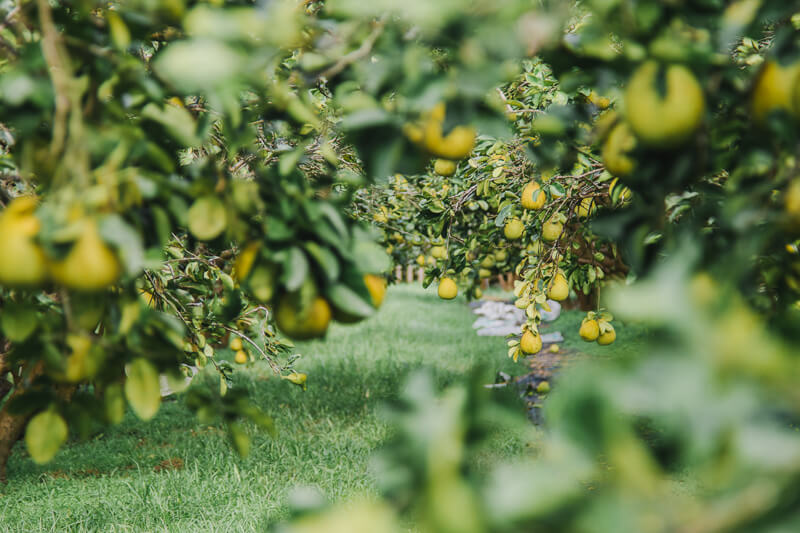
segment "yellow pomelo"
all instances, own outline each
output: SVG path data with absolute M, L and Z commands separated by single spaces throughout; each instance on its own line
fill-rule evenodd
M 450 278 L 442 278 L 439 283 L 438 290 L 438 296 L 443 299 L 448 300 L 452 300 L 457 296 L 458 290 L 457 286 L 454 280 Z
M 593 198 L 589 198 L 587 197 L 582 200 L 578 207 L 577 212 L 579 218 L 587 218 L 593 214 L 596 209 L 596 204 Z
M 433 257 L 437 259 L 445 259 L 447 256 L 447 249 L 442 246 L 435 246 L 431 248 L 430 252 Z
M 385 296 L 386 290 L 386 281 L 384 277 L 372 274 L 368 274 L 364 276 L 364 282 L 371 297 L 373 306 L 377 309 L 381 306 Z
M 542 231 L 542 238 L 546 241 L 551 242 L 557 240 L 560 236 L 563 231 L 563 224 L 559 221 L 552 217 L 543 224 Z
M 537 182 L 533 181 L 524 186 L 521 196 L 521 204 L 523 208 L 535 210 L 541 209 L 545 205 L 546 196 L 543 190 L 542 190 Z
M 332 316 L 331 308 L 327 301 L 321 297 L 317 297 L 305 308 L 301 309 L 296 298 L 286 293 L 279 301 L 275 311 L 275 317 L 278 328 L 290 337 L 297 339 L 308 339 L 322 337 L 326 332 Z
M 569 295 L 569 287 L 565 276 L 559 271 L 554 277 L 551 283 L 548 293 L 549 298 L 556 301 L 562 301 L 567 299 Z
M 504 234 L 507 240 L 514 240 L 519 239 L 522 235 L 525 227 L 523 223 L 518 219 L 510 219 L 506 224 L 504 228 Z
M 439 175 L 446 177 L 452 176 L 456 171 L 457 165 L 454 161 L 443 159 L 436 159 L 434 166 L 434 172 Z
M 627 124 L 621 122 L 612 130 L 602 148 L 602 156 L 606 169 L 612 174 L 616 176 L 627 176 L 635 169 L 635 160 L 629 154 L 636 148 L 636 139 Z
M 579 330 L 579 334 L 581 338 L 585 341 L 590 342 L 597 340 L 599 333 L 599 325 L 597 320 L 591 319 L 584 319 Z
M 754 85 L 751 100 L 751 109 L 754 119 L 760 123 L 764 123 L 770 113 L 780 110 L 798 116 L 799 109 L 795 106 L 795 95 L 797 79 L 800 72 L 800 62 L 784 66 L 771 59 L 765 63 L 760 72 Z
M 34 197 L 21 197 L 13 200 L 0 216 L 0 284 L 11 286 L 35 286 L 45 282 L 47 275 L 47 265 L 44 253 L 35 240 L 40 228 L 40 224 L 34 213 L 36 203 Z
M 526 330 L 523 334 L 520 340 L 520 347 L 523 352 L 527 354 L 534 354 L 539 352 L 542 347 L 542 343 L 541 336 L 530 331 L 531 330 Z
M 234 351 L 239 351 L 243 349 L 243 343 L 241 338 L 237 336 L 235 336 L 230 339 L 229 345 L 230 349 Z
M 629 81 L 625 93 L 625 112 L 627 121 L 637 138 L 644 144 L 658 148 L 670 148 L 682 144 L 695 132 L 702 122 L 705 111 L 705 97 L 702 87 L 694 75 L 687 67 L 675 64 L 667 66 L 663 66 L 654 61 L 647 61 L 636 70 Z
M 607 331 L 601 334 L 597 338 L 597 343 L 600 345 L 609 345 L 613 343 L 616 338 L 616 334 L 614 328 L 610 324 L 606 324 Z
M 121 267 L 118 259 L 112 250 L 101 238 L 96 221 L 91 218 L 84 221 L 82 232 L 64 259 L 50 264 L 50 272 L 55 281 L 69 288 L 88 291 L 103 289 L 113 284 L 119 277 L 121 273 Z

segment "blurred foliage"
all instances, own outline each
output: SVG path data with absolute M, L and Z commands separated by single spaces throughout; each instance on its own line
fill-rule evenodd
M 270 429 L 271 421 L 228 385 L 231 360 L 264 357 L 290 382 L 306 386 L 282 333 L 297 338 L 323 336 L 330 320 L 354 321 L 372 314 L 384 295 L 379 275 L 390 266 L 377 238 L 398 264 L 417 259 L 428 266 L 426 282 L 457 279 L 473 295 L 479 279 L 514 269 L 521 277 L 514 294 L 529 316 L 521 341 L 510 340 L 509 356 L 537 352 L 539 312 L 545 300 L 589 295 L 586 338 L 613 343 L 612 316 L 601 307 L 596 287 L 609 278 L 625 278 L 630 286 L 602 300 L 619 317 L 649 322 L 657 332 L 650 351 L 578 368 L 561 378 L 547 405 L 548 435 L 531 463 L 504 466 L 484 479 L 467 467 L 485 419 L 481 396 L 468 387 L 454 387 L 438 399 L 422 377 L 414 379 L 397 415 L 398 440 L 382 458 L 385 501 L 304 516 L 288 527 L 317 531 L 392 531 L 407 516 L 429 531 L 506 531 L 655 532 L 792 531 L 798 528 L 797 343 L 800 327 L 800 182 L 797 173 L 800 7 L 784 0 L 586 0 L 579 2 L 504 0 L 268 2 L 37 1 L 0 3 L 6 20 L 0 29 L 3 205 L 0 262 L 3 341 L 0 374 L 8 377 L 0 427 L 16 424 L 16 433 L 0 439 L 7 449 L 30 418 L 26 442 L 35 460 L 51 458 L 70 431 L 87 435 L 93 421 L 116 421 L 127 400 L 142 419 L 158 410 L 158 378 L 192 363 L 206 367 L 187 400 L 205 420 L 222 417 L 240 454 L 250 448 L 240 415 Z M 695 489 L 678 490 L 682 477 Z

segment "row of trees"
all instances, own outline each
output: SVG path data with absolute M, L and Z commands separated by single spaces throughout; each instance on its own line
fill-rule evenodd
M 415 508 L 433 531 L 503 530 L 539 526 L 581 531 L 782 531 L 797 523 L 798 442 L 790 427 L 798 418 L 796 342 L 800 323 L 800 206 L 796 155 L 800 92 L 797 7 L 782 0 L 659 0 L 562 2 L 420 0 L 268 2 L 33 1 L 7 3 L 0 34 L 3 147 L 0 265 L 1 345 L 0 478 L 13 444 L 22 433 L 33 459 L 47 462 L 71 433 L 87 435 L 96 423 L 117 422 L 128 404 L 145 420 L 159 407 L 158 374 L 178 376 L 185 364 L 195 364 L 216 378 L 189 390 L 187 401 L 205 420 L 222 419 L 240 453 L 248 451 L 247 419 L 269 429 L 272 421 L 228 383 L 235 362 L 264 357 L 278 372 L 303 385 L 294 367 L 290 339 L 323 336 L 331 319 L 349 323 L 372 314 L 382 299 L 383 285 L 375 276 L 390 267 L 385 250 L 399 263 L 431 253 L 427 283 L 438 279 L 443 297 L 454 297 L 455 281 L 473 297 L 479 278 L 513 269 L 521 277 L 515 293 L 529 315 L 521 343 L 510 341 L 509 356 L 537 351 L 538 302 L 574 294 L 596 313 L 598 340 L 614 331 L 604 310 L 653 323 L 656 344 L 637 357 L 575 372 L 549 403 L 550 434 L 536 463 L 496 471 L 491 491 L 463 470 L 463 442 L 480 425 L 466 419 L 475 395 L 461 389 L 436 400 L 421 384 L 413 397 L 442 411 L 442 433 L 414 435 L 422 443 L 441 436 L 432 455 L 421 445 L 399 445 L 397 455 L 416 450 L 416 473 L 385 492 L 396 510 Z M 688 499 L 672 489 L 677 472 L 687 472 L 703 491 Z M 625 277 L 634 283 L 621 293 L 597 292 L 606 280 Z M 367 526 L 395 521 L 392 509 L 368 515 Z

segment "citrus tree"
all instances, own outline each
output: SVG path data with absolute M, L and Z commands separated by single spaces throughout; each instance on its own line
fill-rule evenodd
M 2 212 L 0 216 L 0 331 L 0 478 L 14 442 L 22 436 L 34 461 L 47 462 L 71 433 L 86 437 L 97 423 L 119 422 L 128 404 L 141 419 L 152 418 L 160 406 L 160 375 L 177 388 L 193 365 L 209 377 L 188 391 L 187 403 L 205 420 L 223 420 L 237 450 L 245 455 L 250 445 L 243 419 L 271 429 L 270 417 L 254 408 L 229 379 L 236 365 L 262 358 L 288 380 L 305 387 L 305 375 L 295 369 L 291 340 L 324 336 L 331 319 L 348 324 L 370 315 L 380 305 L 385 287 L 381 275 L 390 265 L 373 229 L 349 215 L 356 190 L 398 172 L 419 173 L 433 154 L 455 160 L 471 153 L 478 130 L 497 134 L 507 126 L 484 94 L 515 74 L 526 47 L 522 40 L 502 38 L 508 26 L 531 9 L 525 2 L 496 3 L 464 19 L 460 2 L 406 9 L 388 4 L 365 6 L 358 2 L 152 2 L 34 1 L 2 3 L 0 105 L 2 109 Z
M 664 1 L 586 0 L 564 15 L 562 2 L 540 2 L 541 10 L 524 22 L 536 53 L 557 81 L 557 97 L 541 108 L 507 96 L 514 120 L 528 145 L 532 173 L 489 205 L 487 218 L 470 229 L 492 233 L 483 254 L 527 234 L 544 238 L 544 256 L 522 255 L 517 297 L 535 300 L 583 290 L 583 282 L 573 276 L 582 263 L 561 245 L 573 248 L 570 224 L 590 213 L 590 231 L 617 249 L 629 271 L 625 288 L 605 292 L 604 299 L 617 317 L 649 324 L 654 335 L 640 353 L 579 365 L 564 374 L 546 406 L 547 432 L 535 459 L 500 466 L 485 476 L 471 469 L 470 457 L 490 416 L 482 412 L 481 393 L 457 386 L 437 398 L 423 378 L 413 379 L 400 403 L 396 440 L 378 460 L 385 499 L 298 518 L 288 530 L 396 531 L 410 514 L 421 529 L 433 531 L 720 532 L 780 532 L 799 528 L 800 461 L 797 340 L 800 329 L 798 186 L 797 153 L 800 110 L 800 8 L 796 3 L 765 0 L 686 0 Z M 437 176 L 406 177 L 385 193 L 387 235 L 422 216 L 437 221 L 446 212 L 445 224 L 430 233 L 423 224 L 405 260 L 431 246 L 430 276 L 440 278 L 440 296 L 454 297 L 458 277 L 471 288 L 470 272 L 447 266 L 470 233 L 447 237 L 446 224 L 470 215 L 458 215 L 456 186 L 466 190 L 477 183 L 458 183 L 473 167 L 467 157 L 445 183 Z M 579 334 L 589 339 L 611 334 L 609 319 L 588 315 Z M 536 351 L 535 314 L 523 330 L 532 334 L 522 344 Z M 408 207 L 393 209 L 411 186 L 416 190 Z M 590 202 L 578 214 L 586 196 L 600 199 L 594 215 Z M 443 176 L 453 169 L 438 163 L 433 170 Z M 549 186 L 560 175 L 564 192 Z M 514 343 L 511 354 L 528 350 Z M 508 215 L 523 222 L 508 226 Z M 363 206 L 377 198 L 366 193 Z M 510 208 L 501 220 L 504 199 Z

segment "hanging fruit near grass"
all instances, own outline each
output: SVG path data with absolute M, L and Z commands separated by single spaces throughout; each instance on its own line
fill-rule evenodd
M 377 309 L 381 306 L 385 296 L 386 290 L 386 281 L 384 277 L 373 274 L 368 274 L 364 276 L 364 282 L 370 294 L 373 306 Z
M 523 334 L 520 340 L 520 349 L 527 354 L 534 354 L 539 352 L 542 347 L 542 342 L 541 337 L 538 333 L 535 333 L 530 330 L 526 330 Z
M 604 346 L 612 344 L 616 339 L 616 333 L 614 327 L 608 322 L 604 320 L 599 320 L 599 327 L 600 333 L 597 339 L 597 343 Z
M 318 338 L 325 335 L 332 316 L 331 306 L 324 298 L 318 296 L 313 298 L 307 306 L 301 306 L 299 294 L 287 293 L 281 297 L 275 309 L 275 318 L 278 328 L 289 337 L 300 340 Z
M 592 318 L 583 318 L 579 331 L 579 334 L 582 339 L 587 342 L 592 342 L 596 341 L 600 334 L 599 326 L 598 321 Z
M 561 271 L 557 272 L 552 281 L 548 293 L 548 297 L 553 300 L 558 301 L 563 301 L 567 299 L 569 295 L 569 286 L 566 278 L 563 273 Z
M 439 283 L 438 290 L 438 295 L 441 299 L 450 300 L 454 299 L 457 295 L 458 291 L 455 281 L 450 278 L 442 278 Z

